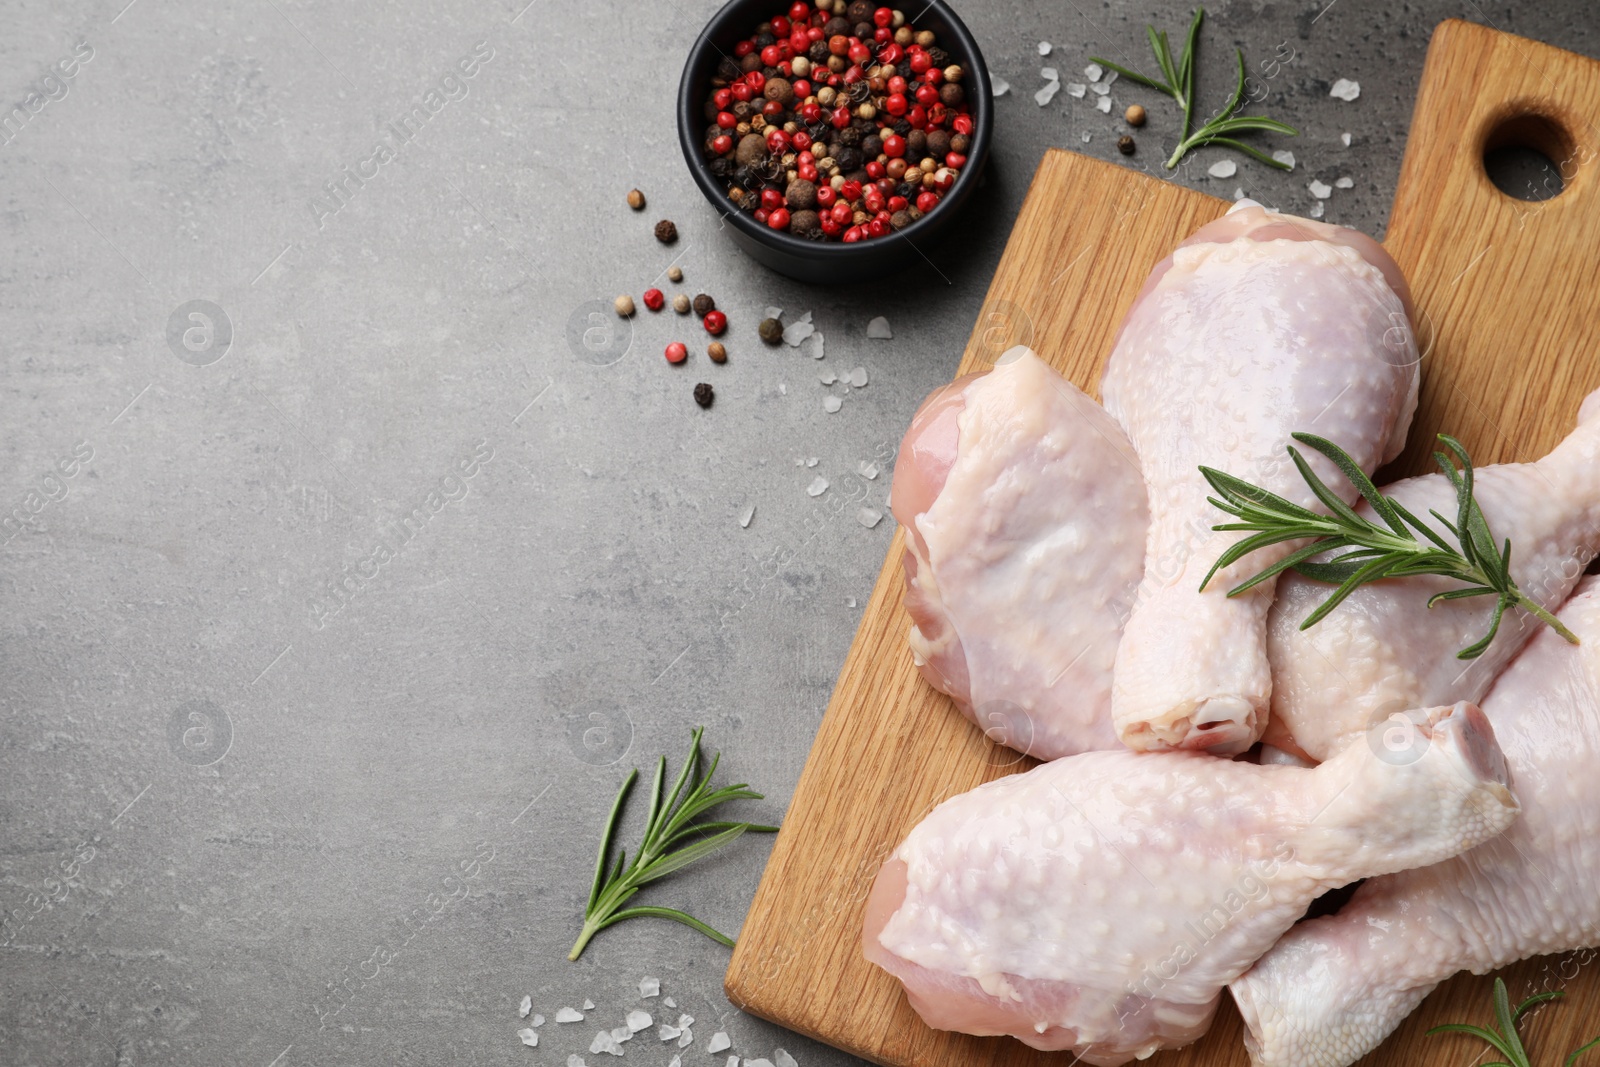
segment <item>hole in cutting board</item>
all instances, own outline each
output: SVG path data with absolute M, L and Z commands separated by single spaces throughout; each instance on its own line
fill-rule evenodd
M 1575 142 L 1571 135 L 1555 121 L 1535 113 L 1523 113 L 1506 118 L 1492 129 L 1484 144 L 1483 163 L 1487 176 L 1502 193 L 1514 199 L 1535 202 L 1551 199 L 1563 191 L 1565 179 L 1575 168 Z

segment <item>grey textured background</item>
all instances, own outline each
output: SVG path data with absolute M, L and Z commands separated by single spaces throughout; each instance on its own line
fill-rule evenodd
M 746 1058 L 786 1046 L 805 1067 L 849 1059 L 731 1009 L 719 988 L 727 951 L 684 928 L 646 920 L 617 927 L 567 964 L 600 822 L 626 769 L 668 752 L 675 764 L 697 722 L 732 774 L 769 794 L 750 816 L 780 819 L 891 535 L 892 519 L 864 528 L 859 508 L 885 509 L 895 444 L 921 396 L 950 376 L 1040 152 L 1056 144 L 1115 160 L 1116 121 L 1065 95 L 1036 107 L 1042 64 L 1073 80 L 1094 51 L 1147 67 L 1143 22 L 1180 28 L 1181 3 L 960 3 L 996 74 L 1007 79 L 985 198 L 929 265 L 851 292 L 808 288 L 767 273 L 739 254 L 685 174 L 672 126 L 680 60 L 714 2 L 315 4 L 304 0 L 114 1 L 0 5 L 0 105 L 23 102 L 62 59 L 93 49 L 71 80 L 0 147 L 0 325 L 4 543 L 0 558 L 0 1061 L 86 1065 L 562 1064 L 635 1005 L 646 973 L 697 1020 L 685 1065 L 715 1064 L 704 1043 L 720 1026 Z M 1589 0 L 1524 5 L 1223 2 L 1212 4 L 1202 59 L 1204 100 L 1226 91 L 1229 43 L 1238 42 L 1269 92 L 1263 108 L 1303 128 L 1292 175 L 1241 160 L 1237 179 L 1207 179 L 1208 150 L 1176 180 L 1305 212 L 1308 180 L 1354 179 L 1328 202 L 1328 218 L 1381 234 L 1430 29 L 1460 16 L 1600 55 L 1600 20 Z M 647 894 L 736 932 L 771 843 L 753 837 Z M 611 297 L 662 283 L 670 260 L 730 313 L 729 364 L 711 366 L 691 320 L 643 313 L 609 339 Z M 490 56 L 446 105 L 335 213 L 322 188 L 394 140 L 385 129 L 476 48 Z M 813 313 L 829 344 L 824 362 L 758 345 L 753 328 L 766 304 Z M 1171 113 L 1148 92 L 1116 85 L 1117 110 L 1137 99 L 1156 115 L 1130 165 L 1154 168 Z M 181 338 L 192 299 L 222 307 L 233 334 Z M 419 504 L 432 517 L 377 570 L 364 561 Z M 518 1044 L 515 1004 L 527 992 L 547 1019 L 537 1051 Z M 672 1052 L 642 1033 L 623 1060 L 665 1066 Z M 684 239 L 668 250 L 649 234 L 656 218 L 675 218 Z M 691 343 L 689 366 L 668 367 L 659 352 L 674 337 Z M 596 1002 L 586 1024 L 557 1027 L 556 1008 Z M 871 375 L 864 390 L 818 384 L 859 365 Z M 326 587 L 348 574 L 356 593 L 335 613 Z M 1328 98 L 1336 77 L 1361 81 L 1356 103 Z M 894 340 L 866 341 L 865 322 L 883 313 Z M 696 380 L 719 389 L 710 412 L 689 399 Z M 622 203 L 635 184 L 651 197 L 645 214 Z M 1293 53 L 1270 78 L 1259 64 Z

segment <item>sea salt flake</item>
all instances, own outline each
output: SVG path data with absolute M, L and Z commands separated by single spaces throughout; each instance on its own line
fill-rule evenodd
M 1080 99 L 1084 97 L 1088 87 L 1081 83 L 1066 83 L 1065 89 L 1069 96 Z
M 681 1034 L 681 1029 L 666 1023 L 662 1023 L 658 1029 L 658 1036 L 663 1043 L 674 1040 Z
M 773 1060 L 777 1067 L 798 1067 L 798 1064 L 794 1057 L 783 1048 L 775 1048 L 773 1055 Z
M 1341 141 L 1344 146 L 1349 147 L 1352 143 L 1352 134 L 1348 132 L 1343 132 L 1340 136 Z
M 858 463 L 857 468 L 857 473 L 869 480 L 876 479 L 879 473 L 879 469 L 874 463 L 864 460 Z
M 1341 176 L 1335 180 L 1334 185 L 1336 188 L 1347 189 L 1353 188 L 1354 183 L 1353 179 L 1347 176 Z
M 835 413 L 841 410 L 843 402 L 841 398 L 833 395 L 829 395 L 823 399 L 823 408 L 825 412 L 830 414 Z
M 608 1031 L 601 1030 L 597 1032 L 588 1050 L 591 1054 L 606 1053 L 620 1056 L 624 1053 L 620 1045 Z
M 1246 195 L 1242 187 L 1236 187 L 1233 194 L 1233 199 L 1236 201 L 1244 199 Z
M 692 1030 L 685 1029 L 677 1042 L 677 1048 L 685 1048 L 692 1044 L 693 1038 Z
M 693 1015 L 684 1014 L 680 1014 L 679 1018 L 676 1025 L 681 1029 L 689 1029 L 695 1021 Z
M 519 1013 L 519 1018 L 525 1018 L 529 1015 L 532 1005 L 531 996 L 525 995 L 520 1002 Z
M 555 1018 L 557 1023 L 569 1023 L 582 1021 L 584 1017 L 581 1013 L 576 1010 L 569 1007 L 563 1007 L 557 1011 Z
M 862 507 L 858 512 L 857 519 L 860 524 L 867 528 L 873 528 L 880 523 L 883 517 L 883 513 L 874 509 L 866 507 Z
M 586 1067 L 586 1062 L 579 1056 L 575 1054 L 570 1054 L 566 1061 L 567 1067 Z
M 659 979 L 651 976 L 645 976 L 640 979 L 639 986 L 641 998 L 652 998 L 658 996 L 660 992 L 660 986 Z
M 796 347 L 809 336 L 816 332 L 815 327 L 808 322 L 801 321 L 788 325 L 783 332 L 783 339 L 790 347 Z
M 1292 171 L 1295 166 L 1295 157 L 1292 151 L 1284 149 L 1276 150 L 1271 153 L 1272 158 L 1276 161 L 1284 164 Z
M 1330 90 L 1330 96 L 1348 102 L 1356 100 L 1360 94 L 1360 86 L 1358 82 L 1340 77 L 1333 85 Z
M 1225 179 L 1234 176 L 1238 170 L 1235 162 L 1231 160 L 1220 160 L 1208 167 L 1208 173 L 1213 177 Z
M 1046 41 L 1040 41 L 1037 46 L 1039 55 L 1044 56 L 1049 55 L 1052 49 L 1051 43 Z
M 808 468 L 813 468 L 817 466 L 819 461 L 818 458 L 813 456 L 806 460 L 805 465 Z
M 1314 179 L 1308 185 L 1308 189 L 1314 197 L 1320 200 L 1324 200 L 1330 197 L 1332 192 L 1332 187 L 1318 180 Z
M 893 339 L 893 332 L 886 317 L 878 316 L 869 321 L 866 334 L 868 339 Z
M 633 1032 L 641 1031 L 649 1027 L 653 1024 L 652 1016 L 648 1013 L 641 1010 L 633 1010 L 628 1013 L 625 1021 L 629 1030 Z
M 787 388 L 785 383 L 780 383 L 779 388 L 780 395 L 787 395 Z
M 731 1047 L 731 1041 L 726 1032 L 718 1031 L 713 1034 L 708 1043 L 707 1050 L 709 1054 L 715 1054 Z
M 1323 217 L 1324 213 L 1324 205 L 1322 201 L 1317 201 L 1313 205 L 1308 214 L 1310 218 L 1319 219 Z
M 825 385 L 830 385 L 834 384 L 839 380 L 837 374 L 830 370 L 824 372 L 820 377 L 820 382 Z
M 542 1026 L 545 1021 L 545 1017 L 541 1014 L 536 1013 L 532 1016 L 531 1025 L 534 1027 Z
M 595 1008 L 595 1004 L 590 999 L 585 999 L 582 1006 L 584 1011 L 592 1010 Z
M 1040 70 L 1040 76 L 1047 81 L 1059 81 L 1059 75 L 1057 70 L 1052 67 L 1045 67 Z
M 857 607 L 857 600 L 853 597 L 846 598 L 846 606 L 853 609 L 853 608 Z
M 1110 91 L 1110 86 L 1108 82 L 1100 82 L 1092 84 L 1087 87 L 1089 91 L 1099 96 L 1103 97 L 1108 95 Z
M 848 379 L 851 386 L 858 389 L 863 388 L 868 384 L 868 373 L 864 367 L 858 366 L 851 371 Z
M 670 1008 L 676 1008 L 677 1004 L 674 998 L 667 996 L 663 1001 L 665 1005 Z M 753 507 L 752 509 L 751 508 L 753 514 Z
M 628 1041 L 632 1039 L 634 1032 L 630 1027 L 625 1025 L 615 1028 L 609 1032 L 613 1041 L 620 1043 Z
M 1102 96 L 1095 101 L 1095 108 L 1102 113 L 1110 114 L 1112 103 L 1108 96 Z
M 1081 141 L 1084 143 L 1089 143 L 1091 140 L 1091 133 L 1085 130 L 1081 135 Z
M 742 528 L 748 528 L 753 518 L 755 511 L 754 505 L 748 505 L 741 513 L 738 521 Z M 670 997 L 668 1002 L 670 1003 Z
M 538 1044 L 538 1035 L 532 1028 L 526 1028 L 517 1032 L 517 1035 L 521 1040 L 524 1045 L 535 1048 Z
M 1059 90 L 1061 86 L 1060 81 L 1049 81 L 1033 95 L 1037 104 L 1041 107 L 1046 106 Z
M 1102 67 L 1096 63 L 1091 63 L 1085 67 L 1083 72 L 1090 82 L 1097 82 L 1102 78 L 1104 71 Z
M 730 1056 L 725 1066 L 726 1067 L 738 1067 L 739 1061 L 739 1056 Z
M 824 335 L 820 332 L 816 332 L 811 336 L 812 346 L 812 358 L 819 360 L 824 359 Z
M 1115 82 L 1119 76 L 1117 71 L 1111 70 L 1106 73 L 1102 83 L 1108 86 Z
M 768 306 L 764 310 L 764 317 L 776 319 L 781 317 L 783 313 L 783 309 L 779 307 Z
M 1009 82 L 998 76 L 992 77 L 992 96 L 997 97 L 1005 95 L 1011 87 Z
M 814 498 L 819 496 L 827 490 L 829 486 L 828 480 L 818 474 L 808 487 L 806 491 L 808 495 Z
M 675 1054 L 667 1067 L 681 1067 L 681 1056 Z

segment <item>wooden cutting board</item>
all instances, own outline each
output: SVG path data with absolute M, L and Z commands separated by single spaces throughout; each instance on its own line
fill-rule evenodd
M 1600 63 L 1464 22 L 1441 23 L 1428 52 L 1386 244 L 1414 286 L 1424 359 L 1422 397 L 1408 451 L 1387 473 L 1422 472 L 1436 431 L 1460 436 L 1478 463 L 1535 459 L 1567 434 L 1583 395 L 1600 385 L 1600 128 Z M 1066 1064 L 1071 1058 L 1036 1052 L 1011 1039 L 971 1037 L 931 1030 L 909 1008 L 896 981 L 863 960 L 858 946 L 863 904 L 877 867 L 927 811 L 947 797 L 1033 765 L 992 744 L 916 673 L 907 648 L 899 532 L 895 536 L 730 963 L 725 985 L 732 1002 L 753 1013 L 882 1065 L 932 1067 Z M 1024 342 L 1093 394 L 1114 333 L 1150 268 L 1187 234 L 1227 210 L 1221 200 L 1066 151 L 1049 151 L 1037 172 L 960 365 L 960 374 L 985 369 L 1010 345 Z M 1566 989 L 1567 1001 L 1544 1010 L 1525 1027 L 1536 1062 L 1555 1063 L 1600 1029 L 1600 967 L 1584 955 L 1527 961 L 1504 972 L 1515 1000 L 1543 987 Z M 1368 1064 L 1468 1064 L 1479 1060 L 1484 1047 L 1464 1038 L 1424 1037 L 1427 1027 L 1446 1021 L 1490 1022 L 1490 979 L 1460 976 L 1440 988 Z M 1565 191 L 1541 204 L 1514 200 L 1493 187 L 1482 167 L 1483 150 L 1504 143 L 1536 147 L 1562 167 Z M 1208 1037 L 1186 1050 L 1157 1054 L 1155 1067 L 1245 1065 L 1240 1021 L 1227 998 Z

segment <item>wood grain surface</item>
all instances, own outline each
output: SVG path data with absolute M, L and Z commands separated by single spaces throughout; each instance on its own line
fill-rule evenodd
M 1566 434 L 1584 394 L 1600 385 L 1600 196 L 1595 181 L 1600 114 L 1600 63 L 1461 21 L 1438 27 L 1428 52 L 1387 241 L 1414 289 L 1424 356 L 1422 397 L 1407 453 L 1386 472 L 1390 476 L 1426 470 L 1434 433 L 1451 431 L 1484 463 L 1536 458 Z M 880 863 L 927 811 L 947 797 L 1033 765 L 992 744 L 916 673 L 905 641 L 910 622 L 902 606 L 902 532 L 896 533 L 727 971 L 726 992 L 741 1008 L 882 1065 L 932 1067 L 1069 1063 L 1071 1056 L 1036 1052 L 1009 1038 L 977 1038 L 928 1029 L 911 1010 L 893 978 L 864 961 L 859 946 L 863 902 Z M 1226 202 L 1096 160 L 1052 149 L 1041 162 L 962 359 L 960 374 L 985 369 L 1009 346 L 1023 342 L 1093 394 L 1116 329 L 1151 267 L 1194 229 L 1226 211 Z M 1524 1024 L 1536 1062 L 1556 1063 L 1600 1028 L 1600 970 L 1581 954 L 1530 960 L 1504 971 L 1514 999 L 1544 988 L 1565 989 L 1567 998 Z M 1427 1027 L 1446 1021 L 1490 1021 L 1490 979 L 1460 975 L 1440 988 L 1366 1064 L 1471 1064 L 1485 1048 L 1464 1038 L 1424 1036 Z M 1565 190 L 1540 204 L 1513 199 L 1494 187 L 1481 166 L 1484 149 L 1505 143 L 1537 147 L 1562 168 Z M 1148 1060 L 1156 1067 L 1246 1065 L 1238 1016 L 1226 998 L 1211 1032 L 1196 1045 Z

